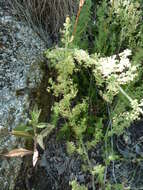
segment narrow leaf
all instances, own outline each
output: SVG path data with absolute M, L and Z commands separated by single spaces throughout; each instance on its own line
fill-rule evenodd
M 23 157 L 24 156 L 33 154 L 33 151 L 28 150 L 26 149 L 20 148 L 18 149 L 14 149 L 7 153 L 3 154 L 1 154 L 2 156 L 7 157 Z
M 35 126 L 38 128 L 46 128 L 48 126 L 47 123 L 39 123 Z
M 43 138 L 47 136 L 52 132 L 55 127 L 54 125 L 48 124 L 47 123 L 47 127 L 43 130 L 41 131 L 40 135 L 44 136 L 43 137 Z
M 26 132 L 29 131 L 33 132 L 33 130 L 34 132 L 33 127 L 27 127 L 25 130 Z
M 42 130 L 40 134 L 36 137 L 38 139 L 36 139 L 38 144 L 39 144 L 42 149 L 45 149 L 43 139 L 44 141 L 44 138 L 48 136 L 53 130 L 55 127 L 54 125 L 48 124 L 47 123 L 47 127 L 43 130 Z
M 33 127 L 26 125 L 22 124 L 14 128 L 14 131 L 23 131 L 21 132 L 29 131 L 33 131 Z
M 38 122 L 41 111 L 40 109 L 39 111 L 37 106 L 36 105 L 31 113 L 32 123 L 33 121 L 36 125 Z
M 38 135 L 37 138 L 37 142 L 44 151 L 45 148 L 43 140 L 44 139 L 42 135 Z
M 14 128 L 15 131 L 25 131 L 27 128 L 27 126 L 23 124 L 21 124 Z
M 19 137 L 32 138 L 33 138 L 33 135 L 25 131 L 17 131 L 13 130 L 11 133 L 11 134 Z

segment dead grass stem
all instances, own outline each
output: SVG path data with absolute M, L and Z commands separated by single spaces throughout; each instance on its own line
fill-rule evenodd
M 9 0 L 10 4 L 15 11 L 17 15 L 21 18 L 25 19 L 28 24 L 29 25 L 45 40 L 47 40 L 47 35 L 50 33 L 51 36 L 57 37 L 59 32 L 60 28 L 62 28 L 64 22 L 67 15 L 72 16 L 74 13 L 76 16 L 78 5 L 78 1 L 76 0 Z

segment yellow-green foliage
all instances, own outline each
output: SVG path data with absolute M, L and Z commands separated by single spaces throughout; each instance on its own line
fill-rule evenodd
M 141 6 L 139 2 L 139 1 L 114 0 L 106 1 L 108 0 L 103 0 L 100 5 L 96 5 L 95 12 L 96 16 L 93 27 L 94 37 L 95 35 L 94 47 L 94 51 L 99 53 L 103 55 L 111 55 L 115 53 L 119 53 L 122 50 L 126 48 L 135 49 L 135 48 L 140 46 L 142 42 L 142 24 L 141 26 L 142 20 L 142 13 Z
M 73 180 L 75 181 L 70 182 L 71 187 L 72 185 L 72 190 L 87 190 L 87 189 L 84 185 L 80 185 L 76 182 L 78 181 Z
M 64 120 L 63 127 L 64 134 L 69 133 L 76 139 L 76 143 L 70 142 L 67 143 L 68 152 L 72 153 L 76 152 L 83 156 L 84 163 L 88 165 L 88 170 L 93 176 L 92 180 L 94 181 L 94 173 L 97 174 L 92 167 L 88 154 L 88 150 L 109 137 L 114 134 L 118 135 L 124 132 L 125 128 L 129 127 L 130 123 L 139 118 L 140 114 L 143 114 L 140 103 L 136 99 L 132 99 L 126 92 L 126 88 L 134 83 L 138 75 L 138 69 L 140 65 L 135 62 L 137 61 L 131 62 L 130 58 L 132 54 L 131 50 L 127 49 L 121 52 L 117 55 L 113 55 L 108 57 L 101 57 L 101 55 L 95 53 L 89 54 L 87 50 L 79 49 L 71 40 L 70 25 L 70 19 L 68 18 L 65 24 L 65 28 L 63 32 L 63 46 L 54 48 L 46 52 L 46 56 L 50 63 L 50 67 L 55 70 L 57 77 L 50 78 L 49 82 L 50 84 L 49 90 L 58 98 L 53 107 L 53 117 L 55 114 L 57 118 L 61 118 Z M 106 121 L 108 116 L 106 111 L 107 105 L 111 105 L 112 113 L 109 118 L 112 122 L 112 128 L 107 127 L 107 131 L 105 136 L 106 127 L 104 126 L 102 121 Z M 101 173 L 98 174 L 98 182 L 103 180 Z M 127 103 L 119 103 L 121 100 L 123 96 Z M 102 108 L 101 112 L 96 111 L 96 107 Z M 113 109 L 112 104 L 116 104 Z M 99 168 L 103 172 L 103 167 Z

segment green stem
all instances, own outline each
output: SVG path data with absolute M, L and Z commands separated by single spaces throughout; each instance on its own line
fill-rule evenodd
M 131 102 L 134 101 L 123 89 L 119 86 L 119 89 L 122 94 Z M 140 107 L 139 110 L 139 111 L 143 116 L 143 111 Z
M 95 190 L 95 182 L 94 175 L 92 173 L 93 168 L 88 155 L 86 148 L 83 142 L 82 138 L 80 138 L 80 142 L 82 146 L 83 150 L 87 160 L 87 162 L 89 166 L 92 177 L 92 186 L 93 190 Z
M 119 89 L 122 94 L 131 102 L 134 100 L 119 86 Z

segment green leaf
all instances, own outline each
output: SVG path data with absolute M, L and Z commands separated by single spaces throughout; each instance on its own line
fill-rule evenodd
M 19 125 L 13 129 L 15 130 L 13 131 L 26 131 L 28 127 L 27 125 L 21 124 Z
M 47 123 L 39 123 L 35 126 L 38 128 L 44 128 L 48 127 Z
M 47 123 L 47 128 L 41 131 L 40 135 L 42 135 L 44 137 L 48 136 L 53 130 L 55 127 L 54 125 L 48 124 Z
M 37 124 L 38 122 L 41 111 L 40 109 L 39 111 L 37 106 L 36 105 L 31 113 L 31 117 L 32 121 L 33 124 Z
M 72 190 L 87 190 L 87 188 L 83 185 L 77 184 L 79 183 L 75 180 L 74 180 L 70 182 L 71 187 L 72 185 Z
M 33 127 L 26 126 L 28 127 L 24 130 L 26 131 L 30 131 L 34 132 L 33 129 Z
M 37 143 L 39 144 L 42 149 L 45 149 L 43 139 L 44 141 L 44 138 L 48 136 L 53 130 L 55 127 L 55 126 L 50 124 L 46 124 L 46 128 L 43 130 L 41 132 L 38 136 L 37 134 L 37 138 L 35 139 L 37 139 Z
M 33 138 L 33 135 L 25 131 L 19 131 L 13 130 L 11 134 L 15 136 L 27 138 Z
M 33 138 L 34 135 L 33 128 L 29 126 L 22 124 L 13 129 L 11 134 L 19 137 L 29 138 Z
M 38 135 L 36 139 L 37 139 L 37 142 L 44 151 L 45 148 L 43 140 L 44 140 L 44 139 L 42 135 Z
M 67 145 L 67 151 L 69 155 L 71 155 L 76 151 L 76 147 L 74 143 L 73 142 L 69 142 L 68 140 Z

